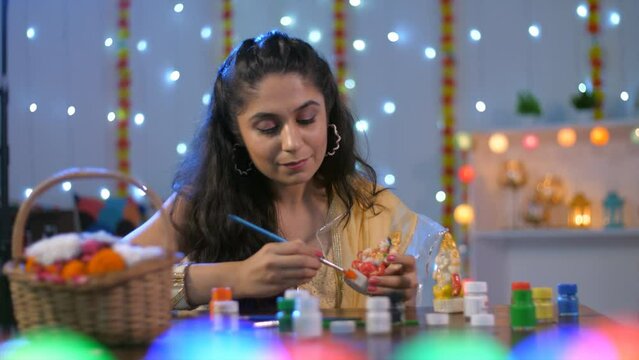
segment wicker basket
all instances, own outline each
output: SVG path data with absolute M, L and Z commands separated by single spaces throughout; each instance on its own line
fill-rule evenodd
M 23 264 L 24 256 L 24 229 L 28 214 L 37 197 L 53 186 L 63 181 L 81 178 L 110 178 L 129 183 L 145 191 L 153 206 L 161 210 L 162 216 L 168 216 L 162 210 L 162 203 L 158 195 L 131 177 L 103 169 L 85 168 L 81 169 L 69 169 L 55 175 L 38 185 L 29 197 L 20 207 L 14 224 L 12 238 L 12 260 L 7 263 L 3 269 L 9 280 L 15 315 L 20 331 L 42 326 L 63 326 L 85 333 L 108 345 L 118 345 L 146 343 L 156 337 L 171 324 L 171 274 L 175 250 L 173 242 L 165 240 L 166 257 L 142 262 L 130 268 L 99 277 L 91 278 L 86 284 L 56 284 L 38 281 L 33 275 L 25 272 Z

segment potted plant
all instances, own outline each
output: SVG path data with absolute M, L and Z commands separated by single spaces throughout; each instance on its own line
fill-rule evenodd
M 522 122 L 527 124 L 532 123 L 532 120 L 541 116 L 542 112 L 540 104 L 536 97 L 529 91 L 520 91 L 517 96 L 517 104 L 516 111 L 518 115 L 522 118 Z
M 587 91 L 585 92 L 580 92 L 572 96 L 571 100 L 573 105 L 577 111 L 577 120 L 582 121 L 591 119 L 592 115 L 592 110 L 595 106 L 596 101 L 594 93 L 591 91 Z

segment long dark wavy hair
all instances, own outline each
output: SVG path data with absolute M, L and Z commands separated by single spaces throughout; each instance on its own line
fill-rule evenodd
M 245 40 L 229 56 L 218 70 L 207 115 L 194 137 L 188 152 L 173 181 L 173 188 L 178 194 L 178 201 L 184 201 L 184 221 L 176 225 L 180 239 L 180 246 L 194 262 L 217 262 L 243 260 L 255 253 L 270 240 L 229 221 L 226 215 L 235 214 L 276 233 L 278 226 L 274 195 L 268 179 L 255 168 L 243 176 L 236 169 L 246 170 L 251 162 L 238 130 L 237 116 L 246 104 L 249 89 L 254 89 L 267 74 L 297 73 L 311 83 L 323 94 L 329 123 L 336 126 L 341 137 L 340 148 L 333 156 L 325 157 L 313 180 L 326 191 L 329 201 L 338 196 L 350 210 L 354 205 L 369 209 L 375 205 L 375 198 L 378 193 L 375 170 L 358 154 L 353 129 L 354 119 L 338 92 L 337 84 L 327 62 L 307 43 L 277 31 L 271 31 L 255 38 Z M 327 143 L 330 150 L 336 142 L 334 133 L 329 128 Z M 364 182 L 371 186 L 361 186 Z

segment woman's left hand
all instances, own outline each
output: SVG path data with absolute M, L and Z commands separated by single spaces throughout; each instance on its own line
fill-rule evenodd
M 400 292 L 404 294 L 407 304 L 414 304 L 418 284 L 416 270 L 416 262 L 414 257 L 410 255 L 390 255 L 385 259 L 389 264 L 383 275 L 370 277 L 368 281 L 368 292 L 372 295 L 388 295 L 394 292 Z

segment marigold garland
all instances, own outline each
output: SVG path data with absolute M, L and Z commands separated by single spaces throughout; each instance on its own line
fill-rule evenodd
M 117 149 L 116 154 L 118 171 L 125 174 L 130 174 L 130 167 L 129 152 L 130 148 L 129 135 L 130 111 L 130 90 L 131 80 L 129 64 L 129 52 L 128 48 L 129 32 L 129 16 L 130 0 L 119 0 L 118 5 L 118 31 L 117 35 L 118 53 L 117 69 L 118 77 L 118 96 L 117 127 Z M 118 187 L 117 194 L 121 197 L 126 197 L 128 193 L 126 182 L 118 182 Z
M 446 194 L 446 198 L 443 202 L 441 221 L 442 225 L 452 230 L 455 193 L 455 181 L 454 177 L 456 165 L 454 147 L 455 119 L 454 104 L 455 94 L 454 21 L 454 15 L 453 0 L 440 0 L 441 24 L 441 36 L 442 68 L 441 95 L 442 116 L 443 120 L 442 135 L 442 145 L 441 149 L 442 157 L 441 179 L 442 187 Z
M 591 36 L 592 44 L 589 53 L 589 57 L 591 69 L 591 78 L 593 89 L 593 94 L 595 99 L 594 114 L 595 120 L 601 120 L 604 116 L 603 112 L 604 96 L 602 88 L 602 80 L 601 75 L 603 62 L 602 61 L 602 51 L 599 43 L 600 25 L 600 7 L 599 0 L 589 0 L 589 14 L 588 18 L 587 29 Z

